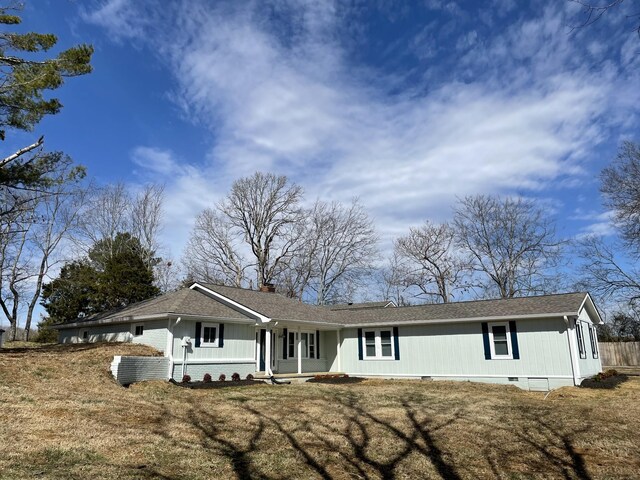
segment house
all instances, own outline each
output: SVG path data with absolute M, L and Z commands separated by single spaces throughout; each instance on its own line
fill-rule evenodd
M 308 305 L 267 290 L 258 291 L 215 285 L 195 283 L 191 287 L 131 305 L 120 310 L 57 326 L 60 342 L 121 341 L 148 344 L 164 352 L 163 363 L 156 367 L 160 378 L 181 378 L 186 372 L 195 380 L 209 372 L 215 379 L 221 373 L 257 374 L 303 374 L 311 372 L 342 372 L 356 376 L 471 381 L 510 384 L 529 390 L 547 390 L 568 385 L 579 385 L 582 380 L 601 372 L 596 327 L 602 320 L 588 293 L 573 293 L 520 298 L 399 307 L 385 303 L 372 307 L 346 308 Z M 135 366 L 136 371 L 147 367 Z

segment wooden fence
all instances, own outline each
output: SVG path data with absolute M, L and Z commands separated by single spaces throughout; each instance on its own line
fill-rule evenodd
M 602 364 L 604 366 L 640 366 L 640 342 L 599 342 L 599 346 Z

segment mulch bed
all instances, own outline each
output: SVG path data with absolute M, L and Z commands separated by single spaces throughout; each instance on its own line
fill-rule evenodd
M 250 380 L 228 381 L 218 381 L 204 382 L 200 381 L 192 382 L 177 382 L 174 380 L 170 380 L 170 383 L 180 387 L 192 389 L 217 389 L 231 387 L 239 387 L 257 385 L 265 385 L 265 382 L 260 380 Z
M 330 375 L 317 376 L 308 380 L 307 383 L 335 384 L 354 384 L 359 383 L 365 380 L 364 378 L 356 377 L 342 376 Z
M 591 378 L 585 379 L 580 385 L 581 388 L 601 389 L 613 389 L 630 378 L 626 374 L 620 374 L 614 370 L 608 370 Z

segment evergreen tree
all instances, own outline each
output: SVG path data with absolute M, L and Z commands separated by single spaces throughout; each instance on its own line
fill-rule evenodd
M 144 261 L 148 254 L 137 239 L 128 233 L 119 233 L 113 242 L 98 241 L 90 251 L 87 259 L 66 264 L 62 269 L 59 277 L 43 286 L 42 303 L 48 313 L 52 323 L 60 323 L 71 322 L 98 313 L 124 307 L 130 304 L 156 296 L 160 293 L 158 288 L 153 285 L 153 271 Z
M 18 33 L 3 30 L 0 35 L 0 140 L 5 140 L 8 129 L 32 131 L 45 115 L 56 115 L 63 106 L 58 98 L 45 98 L 45 92 L 56 89 L 63 85 L 65 78 L 86 74 L 92 71 L 90 62 L 93 51 L 93 46 L 81 44 L 63 51 L 53 58 L 42 58 L 44 54 L 56 45 L 58 37 L 49 33 Z M 63 153 L 46 153 L 42 151 L 43 140 L 41 136 L 37 141 L 5 157 L 0 159 L 0 218 L 17 215 L 25 210 L 36 195 L 45 193 L 49 187 L 65 180 L 54 174 L 62 169 L 69 160 Z M 19 7 L 0 7 L 0 25 L 9 27 L 21 23 L 21 18 L 15 14 Z M 83 167 L 79 167 L 71 174 L 75 178 L 84 174 Z
M 61 269 L 60 276 L 49 283 L 44 283 L 42 291 L 42 304 L 46 310 L 52 323 L 62 323 L 81 319 L 97 312 L 98 278 L 99 274 L 85 259 L 65 264 Z

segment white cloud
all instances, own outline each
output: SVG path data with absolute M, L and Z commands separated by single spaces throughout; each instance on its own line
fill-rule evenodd
M 117 28 L 151 42 L 172 69 L 179 86 L 173 94 L 189 115 L 215 132 L 217 140 L 208 157 L 208 166 L 197 171 L 192 168 L 181 170 L 175 160 L 152 149 L 135 151 L 133 161 L 171 179 L 177 216 L 183 219 L 197 213 L 193 195 L 209 200 L 211 191 L 225 192 L 233 179 L 262 169 L 286 174 L 305 187 L 310 201 L 316 197 L 345 201 L 357 195 L 373 214 L 384 239 L 427 218 L 444 219 L 450 215 L 449 205 L 458 196 L 475 193 L 505 193 L 543 190 L 559 178 L 568 185 L 585 174 L 585 157 L 605 134 L 603 121 L 616 88 L 616 70 L 600 70 L 581 64 L 576 45 L 570 42 L 560 8 L 549 6 L 537 17 L 516 22 L 485 45 L 476 43 L 477 35 L 459 40 L 473 48 L 450 73 L 450 82 L 442 78 L 422 94 L 410 91 L 389 95 L 384 87 L 384 73 L 351 62 L 337 32 L 342 20 L 330 5 L 317 9 L 313 3 L 276 4 L 291 35 L 285 36 L 266 19 L 264 8 L 237 4 L 211 7 L 195 1 L 167 13 L 161 36 L 123 13 L 123 1 L 113 0 L 86 17 L 110 29 Z M 431 7 L 458 11 L 452 2 L 432 2 Z

